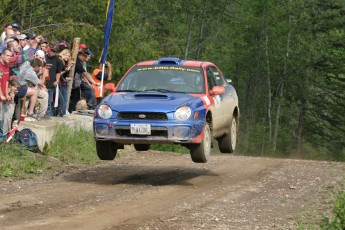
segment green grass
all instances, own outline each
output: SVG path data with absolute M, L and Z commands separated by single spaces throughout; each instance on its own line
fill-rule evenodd
M 45 147 L 44 152 L 48 155 L 54 157 L 66 164 L 70 163 L 74 163 L 91 164 L 99 161 L 96 152 L 95 142 L 93 136 L 92 130 L 85 130 L 81 128 L 76 129 L 64 126 L 61 126 L 58 130 L 53 138 L 53 141 L 50 147 Z
M 10 177 L 25 178 L 29 177 L 34 174 L 39 174 L 48 169 L 52 167 L 55 163 L 49 161 L 46 156 L 42 156 L 42 155 L 30 152 L 15 144 L 0 144 L 0 177 Z
M 99 161 L 96 152 L 92 130 L 77 129 L 64 126 L 61 126 L 56 133 L 50 146 L 46 146 L 43 154 L 35 153 L 26 150 L 16 144 L 10 144 L 4 143 L 0 145 L 0 178 L 8 177 L 21 178 L 27 178 L 33 175 L 41 174 L 49 170 L 71 164 L 91 164 Z

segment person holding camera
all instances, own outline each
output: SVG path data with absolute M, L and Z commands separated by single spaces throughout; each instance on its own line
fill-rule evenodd
M 95 69 L 92 73 L 92 78 L 93 78 L 95 82 L 99 83 L 99 86 L 95 85 L 93 85 L 94 91 L 95 91 L 95 95 L 97 100 L 97 104 L 99 104 L 101 101 L 104 95 L 104 85 L 105 81 L 110 81 L 112 78 L 112 65 L 109 63 L 111 62 L 106 62 L 105 64 L 104 75 L 102 71 L 103 67 L 103 64 L 100 63 L 97 69 Z M 103 77 L 103 85 L 102 90 L 101 92 L 101 87 L 102 75 Z

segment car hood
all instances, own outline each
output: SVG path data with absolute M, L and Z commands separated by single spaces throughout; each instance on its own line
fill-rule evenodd
M 174 111 L 180 107 L 186 105 L 190 106 L 191 103 L 201 99 L 198 97 L 193 96 L 189 94 L 177 93 L 131 93 L 115 93 L 107 97 L 103 100 L 102 104 L 106 104 L 116 111 L 139 111 L 148 111 L 159 112 L 157 111 L 165 112 Z

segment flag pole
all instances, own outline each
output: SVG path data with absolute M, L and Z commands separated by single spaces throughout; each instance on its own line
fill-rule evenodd
M 103 98 L 103 86 L 104 78 L 105 64 L 102 64 L 102 73 L 101 84 L 100 97 Z
M 108 2 L 106 16 L 106 21 L 104 30 L 103 49 L 102 55 L 100 59 L 100 63 L 102 64 L 102 69 L 101 88 L 101 97 L 103 97 L 103 87 L 104 75 L 106 60 L 107 59 L 108 45 L 111 31 L 113 15 L 114 11 L 115 4 L 115 0 L 109 0 Z

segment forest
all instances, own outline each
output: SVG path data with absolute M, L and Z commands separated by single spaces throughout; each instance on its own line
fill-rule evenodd
M 115 0 L 115 7 L 107 60 L 113 64 L 115 75 L 114 80 L 115 84 L 129 67 L 139 61 L 164 57 L 178 57 L 182 59 L 189 59 L 210 61 L 219 66 L 225 76 L 230 79 L 238 92 L 241 116 L 238 146 L 236 152 L 242 155 L 345 161 L 345 0 L 339 0 L 203 0 L 178 0 L 172 1 L 154 0 Z M 54 1 L 48 0 L 1 0 L 0 15 L 1 25 L 16 22 L 21 25 L 21 32 L 25 34 L 35 33 L 40 34 L 49 41 L 56 40 L 65 40 L 71 43 L 75 37 L 81 38 L 81 43 L 86 43 L 94 55 L 87 67 L 89 71 L 96 67 L 102 52 L 104 27 L 108 1 L 104 0 L 93 1 L 85 0 Z

